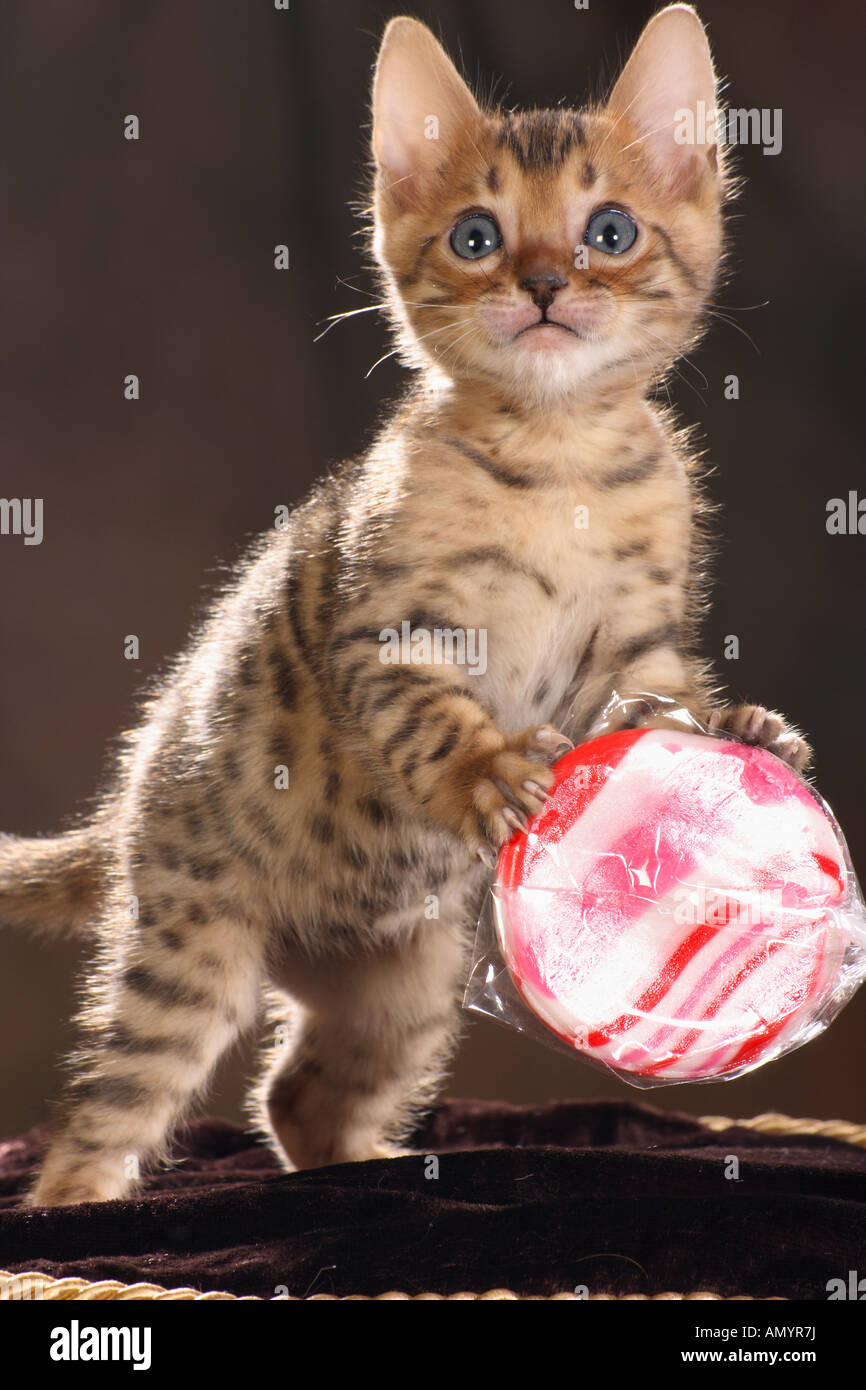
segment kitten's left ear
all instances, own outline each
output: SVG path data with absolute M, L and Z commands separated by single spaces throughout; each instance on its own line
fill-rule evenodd
M 640 132 L 640 145 L 671 195 L 686 199 L 696 197 L 705 179 L 717 172 L 716 125 L 716 77 L 706 33 L 694 9 L 688 4 L 674 4 L 657 13 L 647 24 L 610 96 L 607 110 L 614 118 L 624 118 Z
M 418 21 L 405 16 L 393 19 L 385 30 L 375 73 L 373 93 L 373 154 L 394 195 L 403 202 L 412 202 L 426 180 L 444 160 L 445 151 L 463 129 L 483 119 L 471 92 L 429 29 Z

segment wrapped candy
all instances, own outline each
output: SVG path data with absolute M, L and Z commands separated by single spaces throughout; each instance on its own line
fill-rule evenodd
M 648 711 L 665 716 L 662 727 L 603 732 L 558 761 L 552 799 L 534 820 L 503 847 L 491 899 L 480 924 L 465 1006 L 563 1045 L 637 1085 L 730 1079 L 800 1046 L 825 1028 L 866 975 L 866 913 L 843 837 L 828 807 L 800 777 L 770 752 L 707 732 L 691 717 L 650 696 Z

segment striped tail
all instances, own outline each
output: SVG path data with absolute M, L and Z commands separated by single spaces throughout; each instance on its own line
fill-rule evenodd
M 105 847 L 94 827 L 85 827 L 58 836 L 41 838 L 20 838 L 10 835 L 0 835 L 0 925 L 22 926 L 54 935 L 87 934 L 93 930 L 101 901 L 106 864 Z

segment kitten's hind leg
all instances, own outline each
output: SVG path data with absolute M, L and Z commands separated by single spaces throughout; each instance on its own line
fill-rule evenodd
M 80 1052 L 69 1061 L 75 1072 L 63 1098 L 60 1119 L 29 1202 L 37 1207 L 119 1198 L 135 1188 L 148 1163 L 163 1157 L 173 1128 L 206 1083 L 221 1054 L 255 1018 L 261 974 L 261 953 L 250 926 L 216 916 L 191 924 L 180 906 L 143 926 L 119 918 L 106 926 L 120 945 L 106 955 L 94 978 L 82 1016 L 85 1038 Z
M 323 964 L 314 1000 L 308 999 L 289 1051 L 277 1041 L 256 1095 L 256 1117 L 282 1161 L 297 1169 L 389 1156 L 400 1151 L 419 1113 L 434 1099 L 459 1031 L 459 1007 L 466 966 L 467 942 L 462 928 L 431 920 L 418 928 L 410 941 Z

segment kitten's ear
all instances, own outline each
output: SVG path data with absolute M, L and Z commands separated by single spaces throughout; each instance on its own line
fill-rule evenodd
M 646 26 L 610 96 L 607 111 L 615 117 L 625 117 L 640 133 L 640 145 L 671 193 L 682 198 L 694 198 L 707 174 L 714 175 L 717 169 L 716 130 L 716 80 L 711 53 L 703 25 L 691 5 L 674 4 L 657 13 Z
M 385 30 L 375 73 L 373 93 L 373 154 L 396 197 L 411 203 L 425 181 L 443 161 L 446 150 L 464 126 L 481 120 L 481 113 L 470 91 L 428 28 L 410 17 L 393 18 Z

